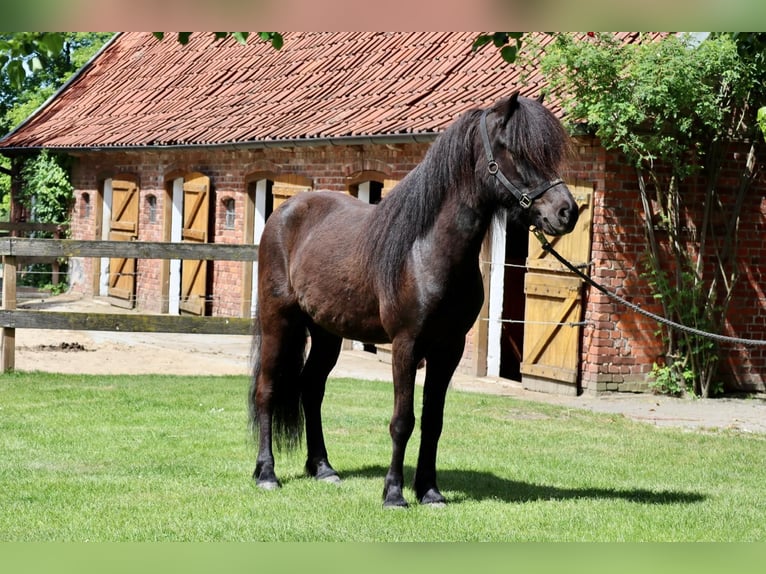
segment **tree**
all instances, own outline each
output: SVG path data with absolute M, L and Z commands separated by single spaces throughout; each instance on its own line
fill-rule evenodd
M 0 74 L 0 133 L 5 133 L 22 121 L 47 100 L 70 76 L 90 59 L 112 35 L 111 33 L 38 33 L 23 32 L 0 35 L 0 62 L 5 64 L 4 74 Z M 0 215 L 7 215 L 9 209 L 11 164 L 7 158 L 1 157 L 0 163 L 0 199 Z M 38 200 L 37 209 L 49 213 L 44 197 Z M 59 177 L 53 172 L 48 172 L 43 169 L 37 179 L 38 184 L 47 172 L 53 180 Z M 54 161 L 64 169 L 63 159 L 52 156 L 44 161 Z M 33 170 L 37 157 L 26 160 L 27 169 Z M 54 220 L 59 223 L 66 214 L 59 214 Z M 31 199 L 27 198 L 25 202 L 29 209 Z
M 550 90 L 561 98 L 573 129 L 584 129 L 596 135 L 607 149 L 618 149 L 635 168 L 644 212 L 647 263 L 646 275 L 667 317 L 707 332 L 723 332 L 728 306 L 739 275 L 736 260 L 737 234 L 743 203 L 758 169 L 757 107 L 764 102 L 766 74 L 762 50 L 765 34 L 717 34 L 700 43 L 690 36 L 669 36 L 661 41 L 649 41 L 635 45 L 621 45 L 612 35 L 594 34 L 586 37 L 560 34 L 542 59 L 542 70 L 550 81 Z M 655 365 L 655 375 L 669 390 L 684 389 L 688 383 L 695 394 L 706 397 L 716 393 L 719 352 L 717 341 L 663 327 L 665 365 Z M 746 142 L 738 185 L 733 200 L 720 194 L 722 157 L 731 142 Z M 703 192 L 704 209 L 698 211 L 699 197 L 691 192 L 700 181 Z M 699 236 L 694 242 L 687 232 L 691 227 Z M 723 230 L 714 222 L 726 222 Z

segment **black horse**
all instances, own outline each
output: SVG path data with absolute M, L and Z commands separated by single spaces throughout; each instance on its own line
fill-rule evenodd
M 319 480 L 340 481 L 329 461 L 322 431 L 321 408 L 327 376 L 337 361 L 343 337 L 370 343 L 391 343 L 395 406 L 390 424 L 393 452 L 383 491 L 384 506 L 407 506 L 403 493 L 403 464 L 406 446 L 415 425 L 413 400 L 416 367 L 426 359 L 421 441 L 414 482 L 417 498 L 423 504 L 444 504 L 436 479 L 437 444 L 441 433 L 446 389 L 463 352 L 466 334 L 479 314 L 484 296 L 479 266 L 480 247 L 493 217 L 506 210 L 510 220 L 557 236 L 572 231 L 578 216 L 577 204 L 557 173 L 569 139 L 557 118 L 538 101 L 518 96 L 518 92 L 487 109 L 464 112 L 431 146 L 424 159 L 375 207 L 338 192 L 300 193 L 287 201 L 268 219 L 259 248 L 259 271 L 250 413 L 259 444 L 254 479 L 263 488 L 278 488 L 272 449 L 272 436 L 279 446 L 297 447 L 305 424 L 307 451 L 306 471 Z M 308 333 L 311 349 L 304 361 Z

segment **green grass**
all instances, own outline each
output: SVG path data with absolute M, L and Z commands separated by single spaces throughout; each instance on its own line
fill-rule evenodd
M 766 498 L 766 436 L 660 429 L 612 415 L 603 415 L 500 397 L 450 391 L 438 461 L 440 487 L 451 504 L 441 509 L 418 506 L 410 489 L 405 494 L 413 504 L 408 510 L 385 510 L 381 505 L 383 479 L 391 453 L 387 427 L 392 405 L 391 383 L 344 380 L 330 381 L 324 407 L 326 437 L 332 463 L 344 479 L 339 487 L 303 477 L 304 452 L 277 454 L 277 471 L 284 485 L 279 491 L 261 491 L 251 480 L 255 451 L 248 432 L 245 399 L 249 382 L 242 377 L 81 376 L 17 373 L 0 377 L 0 541 L 680 541 L 754 541 L 766 539 L 763 502 Z M 419 437 L 416 430 L 407 453 L 406 480 L 411 481 Z

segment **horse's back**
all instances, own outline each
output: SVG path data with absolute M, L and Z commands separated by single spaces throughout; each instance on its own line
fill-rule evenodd
M 367 221 L 374 207 L 340 192 L 319 191 L 299 194 L 284 202 L 270 217 L 264 230 L 259 250 L 259 304 L 264 305 L 264 298 L 279 292 L 282 305 L 293 305 L 307 315 L 316 324 L 333 333 L 351 338 L 378 340 L 385 338 L 379 319 L 379 302 L 367 273 L 364 254 L 359 248 L 362 237 L 368 228 Z
M 324 251 L 332 247 L 334 251 L 344 250 L 344 245 L 355 239 L 358 234 L 363 232 L 362 221 L 368 217 L 371 206 L 357 199 L 344 193 L 328 191 L 316 191 L 297 194 L 280 205 L 267 220 L 261 243 L 277 243 L 293 254 L 297 250 L 311 250 L 313 244 Z

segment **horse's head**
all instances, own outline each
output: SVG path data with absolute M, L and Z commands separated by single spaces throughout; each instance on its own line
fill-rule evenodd
M 490 188 L 496 190 L 498 203 L 509 209 L 510 216 L 526 226 L 533 225 L 550 235 L 561 235 L 572 231 L 578 218 L 578 207 L 568 188 L 556 173 L 566 153 L 568 138 L 564 128 L 556 117 L 538 101 L 522 97 L 517 92 L 482 112 L 479 122 L 482 152 L 477 168 Z

